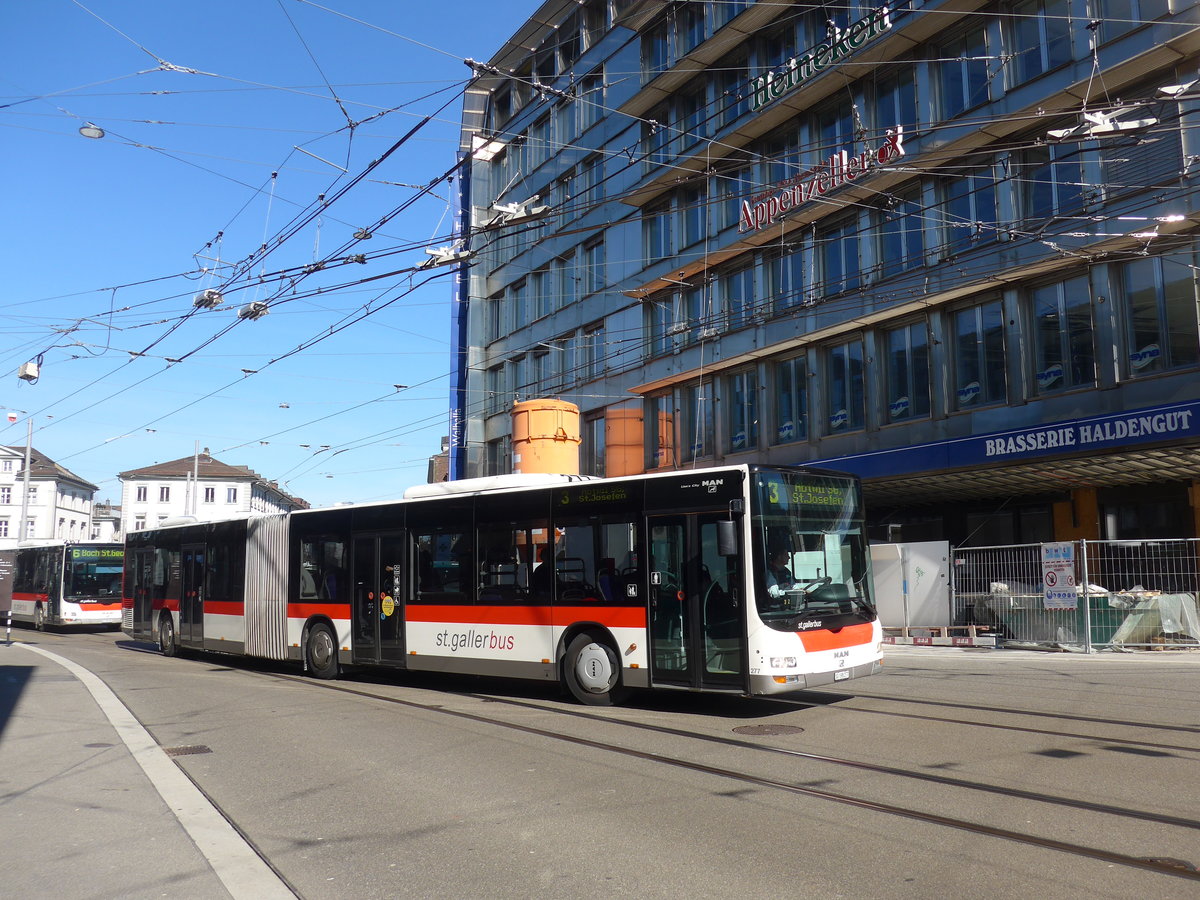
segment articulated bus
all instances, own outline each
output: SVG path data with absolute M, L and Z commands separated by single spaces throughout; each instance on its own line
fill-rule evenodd
M 875 610 L 858 481 L 852 476 L 800 468 L 741 466 L 605 479 L 517 474 L 411 488 L 400 501 L 304 511 L 230 521 L 171 524 L 126 535 L 124 630 L 133 637 L 154 640 L 168 657 L 186 648 L 296 661 L 317 678 L 335 678 L 343 667 L 362 665 L 560 681 L 584 704 L 609 705 L 637 687 L 763 695 L 797 690 L 874 673 L 882 663 L 882 634 Z
M 31 622 L 39 631 L 51 626 L 77 625 L 82 626 L 102 625 L 117 628 L 122 623 L 122 581 L 124 549 L 120 543 L 73 543 L 61 541 L 24 542 L 16 550 L 13 575 L 11 609 L 13 620 Z

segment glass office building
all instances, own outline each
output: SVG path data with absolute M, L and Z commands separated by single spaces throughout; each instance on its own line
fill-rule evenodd
M 606 475 L 741 462 L 824 465 L 861 474 L 875 534 L 985 544 L 1076 538 L 1194 536 L 1200 514 L 1200 357 L 1196 279 L 1200 162 L 1200 15 L 1186 0 L 1034 0 L 874 5 L 696 0 L 548 0 L 487 63 L 476 63 L 462 118 L 459 236 L 472 256 L 457 280 L 451 458 L 455 478 L 509 471 L 512 402 L 554 396 L 581 407 L 583 471 Z

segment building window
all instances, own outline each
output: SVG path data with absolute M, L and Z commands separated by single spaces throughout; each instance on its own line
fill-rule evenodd
M 863 345 L 860 338 L 829 347 L 825 352 L 826 364 L 826 433 L 833 435 L 863 428 L 865 411 L 865 385 L 863 363 Z
M 529 311 L 527 303 L 526 283 L 521 281 L 511 287 L 509 293 L 509 313 L 506 324 L 510 333 L 524 326 L 529 320 Z
M 575 291 L 576 283 L 573 271 L 573 254 L 560 257 L 552 261 L 554 310 L 570 307 L 575 301 Z
M 1078 147 L 1067 144 L 1033 146 L 1014 155 L 1013 159 L 1019 186 L 1020 212 L 1024 220 L 1037 220 L 1079 211 L 1083 205 L 1082 172 Z
M 36 503 L 38 498 L 38 485 L 30 485 L 28 489 L 28 502 L 31 504 Z
M 819 228 L 816 235 L 817 251 L 821 266 L 821 294 L 828 297 L 850 290 L 854 290 L 861 286 L 857 219 L 843 219 L 839 222 Z
M 728 444 L 729 452 L 736 453 L 758 448 L 759 442 L 759 420 L 758 377 L 756 368 L 729 375 L 726 379 Z
M 532 355 L 531 370 L 531 377 L 533 381 L 534 389 L 539 395 L 548 395 L 553 392 L 552 377 L 549 352 L 540 352 Z
M 487 458 L 486 462 L 488 475 L 502 475 L 511 473 L 511 439 L 509 435 L 487 443 Z
M 529 129 L 527 145 L 528 167 L 531 172 L 542 164 L 550 157 L 550 118 L 546 116 L 534 123 Z
M 1011 15 L 1006 19 L 1009 57 L 1009 77 L 1011 85 L 1020 85 L 1071 60 L 1070 24 L 1068 0 L 1018 0 L 1012 7 Z
M 1004 336 L 1004 322 L 1001 302 L 997 300 L 955 312 L 953 317 L 955 361 L 954 405 L 956 409 L 963 410 L 982 405 L 1007 402 L 1006 362 Z
M 3 472 L 10 473 L 14 471 L 14 461 L 11 459 L 4 459 L 0 465 L 0 468 Z
M 957 39 L 942 45 L 935 50 L 935 60 L 933 64 L 937 73 L 937 86 L 942 119 L 949 119 L 988 101 L 990 76 L 989 66 L 993 61 L 989 58 L 985 28 L 981 26 L 972 29 Z
M 573 346 L 566 338 L 559 338 L 550 342 L 549 363 L 549 393 L 562 391 L 565 387 L 567 376 L 571 371 L 574 364 L 572 357 Z
M 722 2 L 712 4 L 713 8 L 712 14 L 714 29 L 718 28 L 726 24 L 748 8 L 753 0 L 722 0 Z
M 0 505 L 10 505 L 12 502 L 12 488 L 8 486 L 0 486 Z
M 1035 391 L 1040 395 L 1071 388 L 1095 384 L 1095 356 L 1090 292 L 1087 276 L 1080 276 L 1066 281 L 1034 288 L 1028 294 L 1029 314 L 1033 335 Z
M 677 56 L 681 57 L 702 43 L 707 36 L 707 27 L 706 4 L 702 3 L 682 4 L 675 17 L 677 52 Z
M 583 458 L 584 468 L 584 474 L 602 477 L 605 475 L 605 418 L 603 414 L 586 419 L 584 425 Z
M 917 130 L 918 122 L 914 68 L 913 64 L 896 64 L 893 72 L 875 82 L 873 92 L 874 137 L 878 140 L 890 130 L 894 131 L 898 126 L 902 126 L 906 137 L 911 136 Z
M 887 420 L 893 422 L 928 416 L 930 412 L 930 377 L 927 323 L 922 321 L 888 331 L 886 335 L 887 369 Z
M 577 180 L 578 188 L 574 199 L 577 215 L 583 215 L 594 205 L 604 198 L 602 157 L 597 154 L 587 158 L 581 163 Z
M 605 249 L 603 235 L 598 239 L 584 245 L 582 253 L 583 273 L 584 282 L 583 287 L 583 293 L 588 294 L 602 291 L 606 288 Z
M 215 487 L 209 486 L 204 488 L 203 497 L 203 503 L 215 503 L 216 490 Z
M 594 72 L 589 72 L 580 83 L 578 106 L 580 106 L 580 134 L 586 131 L 604 117 L 604 70 L 600 68 Z
M 749 93 L 748 82 L 744 74 L 749 68 L 749 62 L 743 55 L 729 60 L 720 65 L 720 70 L 716 76 L 717 97 L 715 99 L 721 126 L 732 124 L 749 112 Z
M 1169 0 L 1092 0 L 1093 18 L 1100 22 L 1100 38 L 1102 42 L 1107 42 L 1168 14 L 1170 10 Z
M 504 376 L 506 367 L 502 364 L 488 368 L 485 377 L 485 388 L 487 396 L 487 414 L 493 414 L 500 413 L 505 409 L 507 397 L 507 390 Z
M 234 504 L 238 502 L 238 489 L 235 487 L 228 487 L 226 493 L 226 502 L 230 504 Z
M 766 281 L 765 302 L 769 302 L 772 312 L 778 314 L 802 304 L 804 300 L 804 259 L 799 245 L 786 245 L 779 252 L 767 257 L 763 269 L 763 274 Z
M 657 167 L 667 165 L 670 158 L 670 142 L 671 132 L 667 125 L 667 112 L 665 108 L 660 108 L 643 123 L 643 143 L 647 167 L 651 170 Z
M 669 203 L 660 203 L 643 211 L 643 230 L 647 266 L 661 260 L 674 256 L 671 222 L 671 209 Z
M 993 169 L 989 166 L 980 168 L 949 172 L 941 187 L 942 195 L 943 217 L 946 231 L 943 245 L 947 253 L 952 255 L 966 251 L 978 242 L 995 240 L 997 229 L 996 196 Z
M 664 21 L 658 26 L 644 35 L 642 43 L 642 61 L 644 78 L 648 81 L 670 68 L 674 63 L 672 43 L 670 39 L 668 22 Z
M 668 393 L 646 397 L 644 410 L 646 463 L 646 469 L 656 469 L 675 464 L 675 432 L 673 402 L 673 395 Z
M 651 358 L 664 355 L 670 352 L 672 348 L 671 330 L 674 323 L 673 298 L 671 294 L 663 294 L 650 299 L 644 306 L 645 312 L 646 354 Z
M 170 498 L 170 486 L 163 485 L 159 487 L 159 502 L 169 502 Z
M 513 358 L 510 364 L 510 382 L 515 400 L 520 401 L 530 399 L 529 389 L 529 369 L 526 356 L 522 354 Z
M 886 279 L 922 265 L 924 260 L 923 219 L 918 191 L 912 190 L 897 194 L 889 194 L 884 205 L 874 210 L 875 232 L 878 243 L 878 271 L 881 279 Z
M 605 341 L 605 330 L 602 322 L 584 331 L 581 349 L 583 357 L 582 364 L 582 380 L 587 381 L 598 379 L 603 377 L 605 369 L 605 362 L 607 349 Z
M 722 276 L 721 283 L 722 304 L 727 329 L 741 328 L 747 324 L 755 304 L 754 281 L 754 270 L 752 266 L 748 266 Z
M 708 136 L 710 113 L 706 95 L 705 78 L 699 78 L 699 87 L 677 95 L 677 113 L 676 130 L 678 137 L 678 152 L 682 153 L 698 141 Z
M 702 382 L 682 389 L 680 398 L 681 440 L 684 458 L 680 462 L 687 463 L 700 458 L 712 456 L 714 431 L 711 384 Z
M 683 190 L 680 196 L 683 238 L 683 246 L 688 247 L 705 239 L 708 231 L 708 204 L 707 191 L 705 187 L 701 186 Z
M 530 274 L 530 302 L 531 314 L 534 319 L 542 318 L 550 313 L 551 309 L 550 282 L 550 273 L 547 265 Z
M 1191 253 L 1178 253 L 1164 256 L 1143 258 L 1120 266 L 1120 281 L 1124 294 L 1129 376 L 1135 377 L 1196 364 L 1200 358 L 1198 347 L 1197 304 Z
M 135 500 L 138 502 L 145 502 L 148 498 L 148 487 L 144 485 L 140 485 L 136 487 L 135 494 Z
M 715 176 L 713 191 L 720 199 L 720 220 L 719 225 L 721 229 L 738 226 L 741 219 L 742 203 L 750 197 L 754 189 L 753 173 L 751 167 L 745 167 L 724 175 Z
M 0 538 L 9 538 L 9 518 L 0 518 Z

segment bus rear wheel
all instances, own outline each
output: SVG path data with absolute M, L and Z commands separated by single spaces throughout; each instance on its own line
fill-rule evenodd
M 337 677 L 339 668 L 338 661 L 338 648 L 331 629 L 325 623 L 317 623 L 310 627 L 306 645 L 307 663 L 310 673 L 318 679 L 329 680 Z
M 622 701 L 628 694 L 628 690 L 621 684 L 619 660 L 614 650 L 603 640 L 590 633 L 583 633 L 575 637 L 568 646 L 564 660 L 564 678 L 572 695 L 584 705 L 609 706 Z
M 165 657 L 173 657 L 178 655 L 178 646 L 175 637 L 175 631 L 173 621 L 169 612 L 164 611 L 160 616 L 159 623 L 159 644 L 160 650 Z

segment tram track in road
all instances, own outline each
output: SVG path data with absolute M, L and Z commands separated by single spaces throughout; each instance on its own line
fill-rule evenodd
M 1200 726 L 1139 722 L 1095 716 L 981 705 L 925 698 L 899 697 L 856 692 L 851 694 L 830 694 L 829 696 L 847 700 L 852 699 L 874 700 L 892 703 L 954 708 L 976 712 L 987 712 L 1034 718 L 1042 718 L 1093 724 L 1200 735 Z M 914 714 L 893 713 L 883 710 L 866 710 L 857 709 L 853 711 L 922 718 Z M 964 720 L 928 717 L 933 721 L 969 724 L 988 724 Z M 777 702 L 808 708 L 824 705 L 795 701 L 781 700 Z M 1077 736 L 1069 733 L 1055 732 L 1044 732 L 1049 734 L 1067 737 Z M 1197 747 L 1172 747 L 1170 748 L 1199 752 Z M 991 727 L 1010 728 L 1020 730 L 1018 726 L 1007 726 L 995 725 Z M 1126 743 L 1138 743 L 1133 740 Z
M 798 709 L 836 708 L 840 713 L 869 715 L 1021 733 L 1050 737 L 1103 742 L 1153 752 L 1179 752 L 1200 754 L 1200 747 L 1065 731 L 994 722 L 987 722 L 892 710 L 837 706 L 827 703 L 815 703 L 787 700 L 772 700 L 782 705 Z M 1170 730 L 1188 733 L 1200 733 L 1200 729 L 1128 722 L 1072 715 L 1059 715 L 1046 712 L 1031 712 L 989 707 L 976 707 L 963 704 L 951 704 L 966 709 L 1020 716 L 1024 715 L 1051 718 L 1061 718 L 1071 721 L 1085 721 L 1108 726 Z M 879 696 L 870 696 L 875 700 L 888 700 L 899 703 L 929 702 Z M 854 694 L 838 698 L 843 700 L 864 699 L 864 695 Z
M 1154 857 L 1143 857 L 1019 831 L 787 781 L 636 748 L 436 704 L 401 698 L 344 683 L 319 682 L 293 674 L 256 670 L 257 675 L 500 728 L 783 792 L 1040 848 L 1200 883 L 1200 871 L 1190 862 Z M 1013 788 L 769 745 L 717 735 L 708 735 L 677 728 L 610 717 L 577 709 L 558 709 L 537 703 L 463 691 L 454 695 L 515 708 L 559 715 L 670 736 L 855 769 L 884 776 L 908 778 L 944 786 L 1153 823 L 1170 827 L 1200 831 L 1198 820 Z

